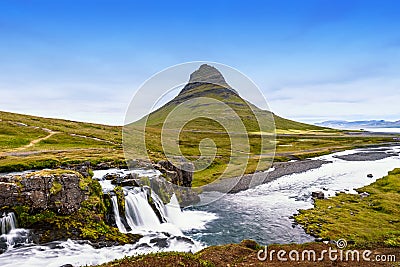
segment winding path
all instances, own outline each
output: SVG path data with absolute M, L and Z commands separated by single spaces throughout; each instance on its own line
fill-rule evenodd
M 32 147 L 36 144 L 51 137 L 59 132 L 54 131 L 46 129 L 41 129 L 48 132 L 49 134 L 47 136 L 33 140 L 27 145 L 20 147 L 16 148 L 15 151 L 25 150 L 26 149 Z

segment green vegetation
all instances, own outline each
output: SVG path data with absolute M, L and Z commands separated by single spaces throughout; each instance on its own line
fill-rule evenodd
M 0 121 L 0 151 L 5 151 L 21 147 L 29 144 L 31 140 L 32 140 L 44 137 L 47 135 L 45 132 L 39 129 L 21 126 L 13 122 L 4 121 Z M 22 131 L 20 130 L 24 127 Z
M 13 123 L 15 126 L 15 123 L 22 123 L 28 126 L 18 126 L 17 131 L 24 131 L 22 132 L 30 131 L 36 128 L 32 127 L 39 127 L 35 130 L 44 131 L 40 129 L 47 129 L 58 132 L 78 135 L 96 138 L 120 144 L 122 139 L 121 132 L 121 127 L 117 126 L 110 126 L 98 124 L 57 119 L 45 118 L 34 116 L 12 113 L 0 111 L 0 117 L 2 124 Z M 2 129 L 2 135 L 3 133 L 3 127 Z
M 51 195 L 55 195 L 62 190 L 62 186 L 59 182 L 55 180 L 56 181 L 53 181 L 52 187 L 50 189 L 50 193 Z
M 162 252 L 158 253 L 153 253 L 149 254 L 130 257 L 125 257 L 121 259 L 115 260 L 111 262 L 100 265 L 98 265 L 104 267 L 109 266 L 182 266 L 205 267 L 212 267 L 216 266 L 211 262 L 206 260 L 203 260 L 197 256 L 189 253 L 179 252 Z
M 194 254 L 181 252 L 162 252 L 123 258 L 107 263 L 98 266 L 104 267 L 113 266 L 131 267 L 135 266 L 181 266 L 202 267 L 225 266 L 237 266 L 251 262 L 250 266 L 259 264 L 261 262 L 257 260 L 256 255 L 257 251 L 264 248 L 256 243 L 255 241 L 249 240 L 245 240 L 238 244 L 230 244 L 219 246 L 214 246 L 206 248 Z
M 117 197 L 117 199 L 119 211 L 121 214 L 125 214 L 125 196 L 123 190 L 121 186 L 116 186 L 114 189 L 114 191 Z
M 284 119 L 266 111 L 255 109 L 264 120 L 267 129 L 259 129 L 249 108 L 249 104 L 239 97 L 230 95 L 222 97 L 218 94 L 210 95 L 216 99 L 226 101 L 239 115 L 245 123 L 246 131 L 249 135 L 250 147 L 250 154 L 242 153 L 249 160 L 239 162 L 236 167 L 226 170 L 231 154 L 231 139 L 221 124 L 202 118 L 187 122 L 179 136 L 178 143 L 183 154 L 188 158 L 194 160 L 200 159 L 199 143 L 206 138 L 212 139 L 217 147 L 216 156 L 209 167 L 194 174 L 193 186 L 199 186 L 209 183 L 219 177 L 226 171 L 224 177 L 235 176 L 240 170 L 245 169 L 245 173 L 251 173 L 257 170 L 269 168 L 273 155 L 272 150 L 276 145 L 275 161 L 286 161 L 294 159 L 300 159 L 327 154 L 336 151 L 380 143 L 393 142 L 393 136 L 370 136 L 348 135 L 340 131 L 300 123 Z M 115 166 L 126 166 L 124 153 L 122 147 L 122 127 L 44 118 L 5 112 L 0 112 L 0 172 L 8 172 L 34 169 L 55 168 L 61 166 L 86 162 L 96 165 L 102 162 L 108 162 Z M 165 159 L 160 140 L 162 123 L 168 114 L 182 98 L 187 97 L 186 93 L 181 95 L 176 99 L 150 115 L 146 129 L 147 147 L 150 158 L 155 161 Z M 261 135 L 268 135 L 268 128 L 273 117 L 277 128 L 276 142 L 271 142 L 268 138 L 262 142 Z M 211 163 L 207 158 L 202 164 Z M 207 111 L 210 107 L 205 106 L 202 111 Z M 261 144 L 265 145 L 262 152 Z M 244 136 L 239 138 L 248 139 Z
M 121 127 L 79 122 L 75 122 L 66 120 L 44 118 L 26 115 L 4 112 L 0 112 L 0 172 L 20 171 L 30 169 L 54 168 L 59 166 L 89 161 L 93 164 L 97 164 L 101 162 L 111 162 L 117 165 L 125 165 L 121 142 L 122 142 Z
M 359 195 L 341 193 L 338 196 L 322 200 L 316 200 L 314 208 L 309 210 L 301 210 L 299 214 L 295 218 L 298 223 L 304 226 L 307 232 L 316 236 L 333 240 L 337 240 L 343 238 L 357 247 L 400 247 L 400 169 L 395 169 L 386 176 L 367 186 L 357 189 L 359 193 L 366 192 L 371 195 L 363 197 Z
M 141 142 L 140 130 L 145 129 L 146 148 L 136 147 L 138 153 L 130 155 L 132 158 L 141 157 L 145 148 L 152 161 L 166 160 L 165 149 L 170 144 L 160 140 L 167 140 L 165 133 L 173 133 L 180 129 L 179 136 L 170 140 L 171 145 L 179 145 L 180 150 L 173 156 L 179 156 L 180 151 L 186 158 L 195 161 L 196 169 L 202 169 L 194 174 L 193 186 L 197 187 L 211 182 L 218 178 L 226 178 L 241 175 L 243 170 L 245 174 L 269 168 L 272 161 L 288 161 L 294 159 L 303 159 L 328 154 L 336 151 L 380 143 L 393 142 L 393 137 L 387 136 L 372 136 L 356 134 L 352 135 L 342 131 L 314 126 L 285 119 L 267 111 L 259 109 L 228 89 L 208 84 L 202 84 L 187 91 L 183 91 L 175 98 L 162 107 L 140 120 L 125 127 L 124 131 L 128 134 L 132 133 L 137 139 L 132 138 L 131 143 L 136 145 Z M 195 96 L 205 97 L 211 101 L 197 100 L 187 101 Z M 211 139 L 215 145 L 214 151 L 212 143 L 204 145 L 203 141 Z M 169 116 L 174 116 L 173 122 L 165 123 Z M 235 154 L 232 158 L 232 145 L 236 145 Z M 238 117 L 233 116 L 229 111 L 230 107 Z M 235 163 L 229 166 L 229 162 L 233 159 Z M 249 142 L 249 150 L 244 146 Z M 210 167 L 204 169 L 202 165 Z M 276 154 L 273 153 L 276 146 Z

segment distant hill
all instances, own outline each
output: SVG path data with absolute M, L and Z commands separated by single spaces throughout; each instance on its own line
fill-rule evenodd
M 68 164 L 89 161 L 93 164 L 104 162 L 116 162 L 119 164 L 124 164 L 124 159 L 122 151 L 122 127 L 118 126 L 110 126 L 98 124 L 40 117 L 0 111 L 0 172 L 18 171 L 30 169 L 34 169 L 53 168 L 64 164 Z
M 365 129 L 372 128 L 400 128 L 400 120 L 398 121 L 373 120 L 359 121 L 350 121 L 336 120 L 332 120 L 330 121 L 325 121 L 320 123 L 316 123 L 316 125 L 324 127 L 327 127 L 341 129 L 358 129 L 367 128 Z

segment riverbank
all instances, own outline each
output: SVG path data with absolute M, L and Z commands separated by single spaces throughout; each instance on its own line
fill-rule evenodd
M 316 154 L 315 157 L 285 162 L 274 162 L 268 171 L 258 172 L 237 177 L 222 179 L 206 185 L 202 187 L 203 192 L 217 191 L 223 193 L 235 193 L 246 190 L 255 186 L 273 181 L 283 176 L 300 173 L 319 168 L 325 164 L 331 163 L 331 161 L 323 160 L 319 159 L 321 155 L 325 155 L 327 153 Z M 344 155 L 334 156 L 337 158 L 349 161 L 374 161 L 400 155 L 397 153 L 385 153 L 385 147 L 394 147 L 400 145 L 397 141 L 391 143 L 377 144 L 350 148 L 360 150 L 360 152 Z M 381 148 L 383 147 L 383 151 L 378 151 L 375 149 L 372 152 L 366 149 L 376 148 L 376 147 Z M 335 152 L 344 151 L 347 149 L 339 149 Z
M 324 193 L 329 197 L 336 193 L 361 187 L 371 183 L 397 166 L 399 157 L 394 154 L 400 152 L 399 146 L 391 148 L 372 148 L 367 151 L 387 152 L 392 156 L 386 159 L 366 162 L 344 160 L 334 157 L 359 152 L 365 152 L 364 149 L 341 152 L 319 158 L 313 161 L 331 162 L 311 170 L 300 172 L 300 168 L 305 168 L 311 166 L 308 160 L 276 165 L 275 174 L 293 172 L 252 189 L 230 194 L 219 194 L 215 202 L 204 206 L 188 208 L 176 216 L 167 213 L 170 219 L 176 218 L 182 222 L 172 220 L 174 225 L 178 225 L 189 239 L 173 236 L 155 236 L 152 232 L 155 228 L 149 224 L 150 231 L 139 243 L 130 245 L 106 247 L 96 249 L 88 244 L 82 244 L 77 241 L 63 241 L 48 245 L 32 246 L 13 249 L 0 256 L 0 260 L 4 266 L 14 266 L 25 261 L 36 262 L 35 266 L 53 263 L 55 258 L 62 264 L 87 265 L 103 263 L 118 258 L 157 251 L 166 251 L 165 245 L 170 246 L 167 250 L 196 251 L 188 248 L 189 240 L 209 246 L 207 253 L 215 253 L 224 259 L 235 254 L 231 262 L 237 262 L 243 265 L 242 258 L 248 256 L 234 253 L 235 246 L 219 244 L 238 244 L 244 239 L 251 238 L 264 245 L 297 243 L 301 244 L 314 241 L 314 237 L 310 236 L 298 225 L 293 225 L 292 215 L 300 209 L 313 208 L 313 201 L 310 194 L 314 191 L 327 189 Z M 182 255 L 193 259 L 193 253 L 179 253 L 173 252 L 169 254 L 150 254 L 154 255 L 166 255 L 166 260 L 171 261 L 183 259 L 170 257 L 172 255 Z M 204 214 L 209 215 L 209 219 L 195 226 L 193 222 L 204 218 Z M 113 169 L 98 172 L 97 178 L 101 178 L 107 173 L 112 173 Z M 148 216 L 141 207 L 139 216 Z M 375 178 L 368 178 L 367 173 L 373 173 Z M 210 262 L 214 265 L 221 266 L 219 262 Z M 121 170 L 113 170 L 121 175 Z M 194 254 L 196 262 L 199 254 Z M 308 245 L 295 245 L 300 248 Z M 147 255 L 138 258 L 148 259 Z M 145 173 L 150 170 L 140 170 Z M 312 243 L 318 246 L 323 245 Z M 318 162 L 316 166 L 322 163 Z
M 359 194 L 349 194 L 341 193 L 334 197 L 327 199 L 316 199 L 314 208 L 306 210 L 300 210 L 299 214 L 295 216 L 296 222 L 303 226 L 307 233 L 311 234 L 324 240 L 332 240 L 345 239 L 348 243 L 356 247 L 365 247 L 369 248 L 378 247 L 395 247 L 400 248 L 400 169 L 395 169 L 386 176 L 369 185 L 356 189 Z
M 257 185 L 270 182 L 274 180 L 283 176 L 298 173 L 306 172 L 306 171 L 318 168 L 325 164 L 329 163 L 329 161 L 307 159 L 305 160 L 286 162 L 278 162 L 274 163 L 269 171 L 262 172 L 258 172 L 238 177 L 229 178 L 217 181 L 213 183 L 203 186 L 202 188 L 204 192 L 211 191 L 215 191 L 223 193 L 235 193 L 246 190 L 252 187 L 252 181 L 257 183 L 254 185 Z
M 238 244 L 230 244 L 219 246 L 208 247 L 194 254 L 188 253 L 171 252 L 167 253 L 159 253 L 130 257 L 97 266 L 100 267 L 112 267 L 116 266 L 123 267 L 143 267 L 166 266 L 215 267 L 240 266 L 271 266 L 275 267 L 279 266 L 288 267 L 296 266 L 303 267 L 316 266 L 329 267 L 333 266 L 342 267 L 355 266 L 366 267 L 389 266 L 397 266 L 395 260 L 400 258 L 400 250 L 393 248 L 381 248 L 372 250 L 368 258 L 371 261 L 365 260 L 361 257 L 360 261 L 352 261 L 350 256 L 347 261 L 344 254 L 343 261 L 337 253 L 337 260 L 329 260 L 328 253 L 322 254 L 323 251 L 333 250 L 338 249 L 330 245 L 318 243 L 278 245 L 272 245 L 267 248 L 267 251 L 272 252 L 272 260 L 268 257 L 263 261 L 258 258 L 258 255 L 264 256 L 264 253 L 259 254 L 260 250 L 265 251 L 265 247 L 259 245 L 253 241 L 249 240 L 245 240 Z M 305 260 L 300 260 L 304 251 L 314 251 L 317 259 L 324 254 L 323 260 L 313 260 L 312 253 L 309 259 L 306 252 Z M 288 255 L 290 251 L 299 251 L 299 260 L 290 260 Z M 287 259 L 286 261 L 278 260 L 277 251 L 285 251 L 285 255 L 280 256 Z M 376 259 L 380 259 L 385 257 L 386 262 L 377 262 Z

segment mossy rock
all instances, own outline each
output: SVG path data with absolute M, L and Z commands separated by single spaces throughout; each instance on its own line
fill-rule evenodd
M 141 237 L 140 235 L 130 234 L 126 234 L 119 232 L 118 228 L 112 226 L 106 223 L 105 217 L 110 210 L 111 202 L 106 205 L 101 186 L 97 180 L 93 180 L 91 177 L 81 178 L 79 186 L 87 190 L 87 199 L 81 202 L 80 208 L 71 214 L 60 214 L 51 210 L 34 211 L 31 207 L 20 205 L 8 208 L 16 213 L 20 227 L 30 229 L 34 236 L 34 240 L 38 243 L 45 243 L 57 240 L 75 239 L 78 240 L 88 240 L 97 246 L 114 245 L 119 245 L 137 242 Z M 53 183 L 51 190 L 51 194 L 58 194 L 61 185 L 58 181 Z M 47 171 L 42 172 L 43 176 L 52 173 L 62 174 L 63 171 L 57 170 L 55 172 Z M 120 192 L 123 197 L 122 187 Z M 69 174 L 72 171 L 65 171 Z

